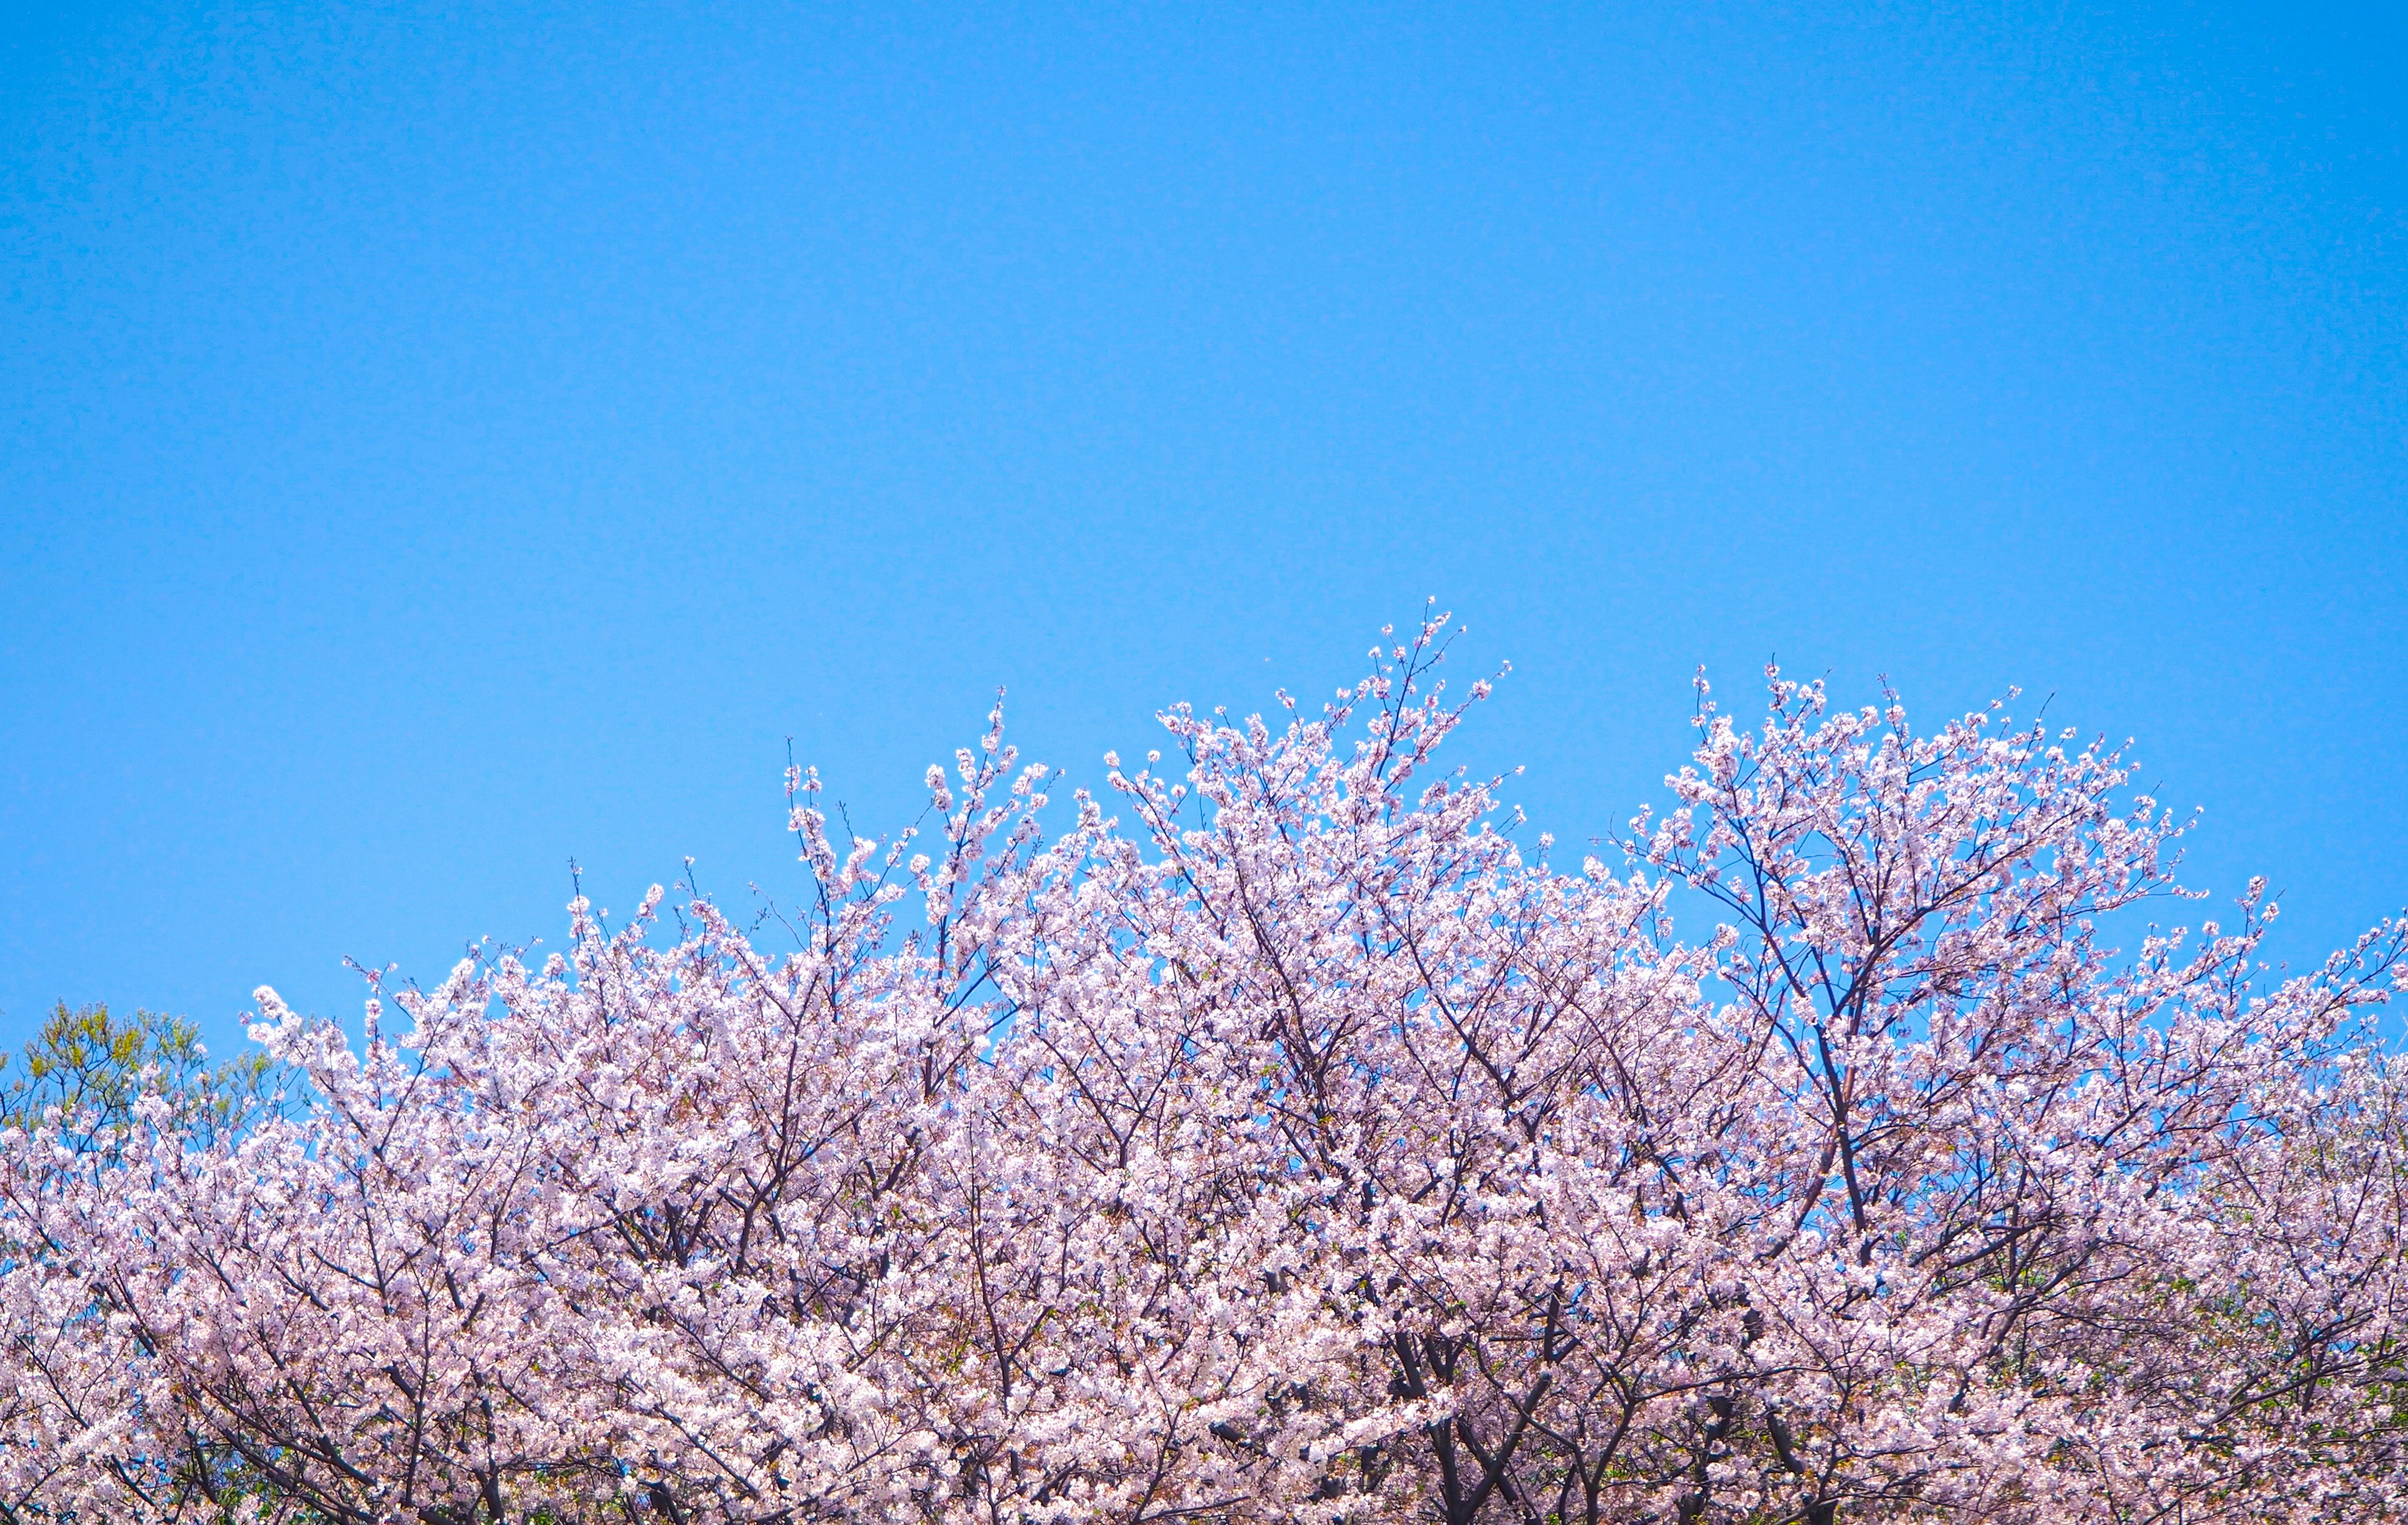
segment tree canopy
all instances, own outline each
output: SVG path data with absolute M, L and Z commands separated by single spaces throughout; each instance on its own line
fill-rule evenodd
M 2137 793 L 2118 751 L 1993 709 L 1917 730 L 1898 699 L 1853 711 L 1775 673 L 1761 720 L 1737 724 L 1701 688 L 1695 755 L 1620 842 L 1569 865 L 1440 749 L 1487 685 L 1448 697 L 1436 621 L 1375 651 L 1372 671 L 1328 704 L 1260 720 L 1167 711 L 1164 747 L 1045 827 L 1053 773 L 1019 761 L 1000 721 L 927 778 L 928 813 L 882 842 L 832 836 L 813 774 L 790 775 L 809 903 L 747 931 L 703 898 L 610 930 L 580 898 L 562 953 L 469 958 L 435 989 L 375 989 L 361 1043 L 259 992 L 260 1052 L 307 1084 L 306 1104 L 271 1106 L 260 1058 L 207 1074 L 184 1028 L 61 1011 L 0 1134 L 0 1512 L 11 1519 L 635 1520 L 1581 1522 L 2371 1520 L 2402 1514 L 2402 1237 L 2408 1218 L 2401 1074 L 2371 1015 L 2401 981 L 2404 928 L 2389 922 L 2304 974 L 2266 970 L 2263 885 L 2215 917 L 2173 878 L 2182 822 Z

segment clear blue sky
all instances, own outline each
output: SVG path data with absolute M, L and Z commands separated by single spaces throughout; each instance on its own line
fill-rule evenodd
M 2207 812 L 2191 874 L 2224 898 L 2258 869 L 2288 892 L 2283 952 L 2300 960 L 2408 900 L 2408 7 L 2093 7 L 1345 8 L 598 7 L 12 7 L 0 28 L 0 1043 L 15 1043 L 57 998 L 187 1011 L 222 1042 L 261 982 L 322 1013 L 357 1011 L 343 956 L 438 977 L 468 938 L 560 940 L 572 856 L 614 910 L 692 856 L 723 899 L 796 885 L 779 785 L 788 736 L 867 826 L 907 814 L 921 768 L 972 734 L 999 683 L 1028 751 L 1092 778 L 1104 748 L 1142 749 L 1168 699 L 1254 707 L 1348 678 L 1376 628 L 1435 596 L 1472 624 L 1459 670 L 1516 668 L 1465 749 L 1480 765 L 1529 764 L 1515 798 L 1567 839 L 1613 829 L 1683 757 L 1695 666 L 1745 705 L 1767 655 L 1863 700 L 1885 671 L 1929 716 L 2019 683 L 2066 722 L 2139 739 L 2148 783 Z

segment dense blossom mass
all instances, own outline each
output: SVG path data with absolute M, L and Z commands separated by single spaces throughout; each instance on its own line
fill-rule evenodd
M 0 1514 L 12 1522 L 520 1520 L 1139 1522 L 2335 1521 L 2400 1518 L 2407 1497 L 2402 1086 L 2371 1014 L 2401 980 L 2403 929 L 2389 923 L 2307 975 L 2269 973 L 2256 955 L 2275 909 L 2254 885 L 2227 923 L 2200 919 L 2171 874 L 2179 822 L 2130 789 L 2119 753 L 1988 711 L 1916 732 L 1899 705 L 1848 712 L 1775 674 L 1761 723 L 1734 724 L 1700 696 L 1698 745 L 1667 811 L 1570 870 L 1438 749 L 1468 707 L 1445 696 L 1438 622 L 1383 649 L 1359 685 L 1273 724 L 1169 711 L 1166 749 L 1043 829 L 1049 776 L 990 731 L 928 780 L 927 827 L 879 843 L 831 837 L 814 777 L 794 775 L 794 822 L 816 899 L 746 933 L 703 899 L 612 930 L 580 899 L 565 954 L 469 959 L 438 988 L 372 999 L 362 1044 L 261 992 L 257 1038 L 295 1080 L 291 1101 L 226 1116 L 163 1080 L 112 1113 L 59 1103 L 7 1131 L 0 1154 Z

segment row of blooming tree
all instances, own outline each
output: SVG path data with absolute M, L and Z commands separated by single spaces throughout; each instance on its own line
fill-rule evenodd
M 2408 1494 L 2401 1350 L 2408 1115 L 2370 1013 L 2398 980 L 2403 931 L 2388 925 L 2306 976 L 2269 976 L 2255 955 L 2274 909 L 2253 888 L 2232 923 L 2172 930 L 2172 822 L 2109 750 L 1982 712 L 1919 734 L 1899 709 L 1830 711 L 1820 688 L 1776 680 L 1760 726 L 1702 712 L 1671 811 L 1571 870 L 1523 851 L 1486 784 L 1434 759 L 1465 708 L 1444 697 L 1437 622 L 1392 647 L 1336 703 L 1269 725 L 1169 712 L 1168 749 L 1046 830 L 1047 770 L 1018 765 L 999 726 L 929 779 L 927 829 L 879 844 L 831 840 L 810 776 L 796 776 L 794 822 L 817 893 L 771 950 L 702 899 L 611 931 L 580 899 L 565 956 L 472 959 L 438 988 L 370 1001 L 364 1044 L 262 994 L 258 1035 L 306 1090 L 231 1123 L 165 1083 L 106 1115 L 57 1105 L 7 1131 L 0 1167 L 0 1514 L 9 1521 L 289 1520 L 1049 1521 L 1722 1522 L 2358 1520 L 2399 1518 Z

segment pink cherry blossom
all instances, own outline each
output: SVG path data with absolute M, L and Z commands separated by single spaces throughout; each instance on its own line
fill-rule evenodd
M 2408 1097 L 2370 1014 L 2401 981 L 2404 929 L 2389 922 L 2307 975 L 2270 976 L 2258 952 L 2274 908 L 2256 884 L 2222 925 L 2172 877 L 2182 823 L 2135 793 L 2122 754 L 1987 711 L 1917 732 L 1899 700 L 1851 712 L 1775 673 L 1762 724 L 1738 726 L 1701 694 L 1696 755 L 1615 850 L 1567 872 L 1525 854 L 1498 786 L 1439 761 L 1469 706 L 1446 696 L 1443 616 L 1394 645 L 1321 712 L 1242 721 L 1172 709 L 1164 746 L 1047 830 L 1049 770 L 1021 763 L 996 710 L 980 741 L 927 773 L 924 824 L 882 842 L 832 839 L 814 772 L 790 771 L 791 819 L 813 893 L 757 939 L 697 899 L 662 928 L 659 889 L 615 932 L 579 899 L 566 956 L 471 958 L 431 991 L 375 989 L 362 1043 L 261 992 L 256 1036 L 296 1080 L 299 1102 L 201 1130 L 156 1093 L 125 1122 L 51 1114 L 0 1139 L 0 1508 L 8 1519 L 712 1520 L 1534 1522 L 2365 1520 L 2408 1512 L 2402 1259 L 2408 1211 Z

